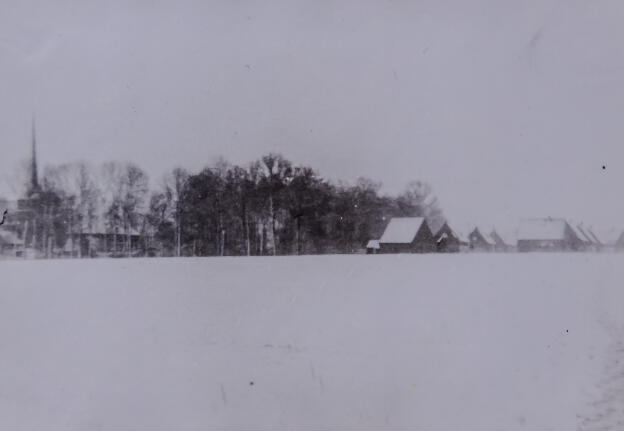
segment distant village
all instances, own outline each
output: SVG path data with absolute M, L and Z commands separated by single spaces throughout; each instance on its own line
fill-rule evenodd
M 172 256 L 245 256 L 317 254 L 358 254 L 563 251 L 576 252 L 624 251 L 624 232 L 617 238 L 599 238 L 591 227 L 561 218 L 539 218 L 522 220 L 513 235 L 477 225 L 462 233 L 446 220 L 428 184 L 414 181 L 398 197 L 379 194 L 380 184 L 368 179 L 359 179 L 356 184 L 333 184 L 318 176 L 311 167 L 295 165 L 280 155 L 269 154 L 245 167 L 235 166 L 222 162 L 193 174 L 178 167 L 167 175 L 156 190 L 149 190 L 146 172 L 132 163 L 105 163 L 99 171 L 83 162 L 47 167 L 40 179 L 37 161 L 35 124 L 33 119 L 31 155 L 27 183 L 21 197 L 12 201 L 0 199 L 0 258 L 58 258 Z
M 443 253 L 474 252 L 539 252 L 624 251 L 624 231 L 615 242 L 601 241 L 591 228 L 572 224 L 561 218 L 538 218 L 522 220 L 514 236 L 502 235 L 494 229 L 475 228 L 466 235 L 453 230 L 446 221 L 439 229 L 432 230 L 424 217 L 403 217 L 391 219 L 381 238 L 369 240 L 366 247 L 368 254 L 385 253 Z

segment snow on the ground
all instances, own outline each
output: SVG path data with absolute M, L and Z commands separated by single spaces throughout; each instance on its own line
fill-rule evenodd
M 0 430 L 414 430 L 451 431 L 624 429 L 624 255 L 566 254 L 503 254 L 323 256 L 310 257 L 31 261 L 0 261 Z

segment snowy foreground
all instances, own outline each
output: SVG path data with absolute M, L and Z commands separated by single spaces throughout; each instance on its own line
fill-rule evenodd
M 313 257 L 32 261 L 6 261 L 0 263 L 0 430 L 163 430 L 456 430 L 624 430 L 624 255 L 567 254 L 445 255 L 408 256 L 317 256 Z

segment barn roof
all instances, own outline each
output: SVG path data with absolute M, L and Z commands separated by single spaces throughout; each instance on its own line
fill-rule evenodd
M 445 222 L 441 225 L 440 225 L 438 229 L 434 231 L 432 228 L 431 224 L 427 223 L 434 234 L 434 238 L 439 238 L 446 233 L 451 235 L 453 237 L 459 240 L 461 240 L 461 236 L 456 231 L 452 229 L 448 223 L 449 222 Z
M 470 235 L 471 235 L 476 231 L 480 234 L 487 244 L 491 245 L 495 245 L 495 242 L 491 235 L 491 231 L 486 229 L 483 227 L 476 226 L 473 230 Z
M 454 234 L 459 240 L 460 242 L 465 243 L 469 243 L 469 240 L 467 236 L 462 231 L 452 230 Z
M 568 225 L 565 219 L 560 219 L 545 218 L 541 219 L 526 219 L 521 221 L 518 232 L 518 240 L 562 240 L 566 239 L 566 227 Z
M 586 230 L 593 240 L 595 241 L 596 245 L 603 245 L 602 241 L 598 238 L 591 228 L 587 228 Z
M 572 228 L 575 233 L 580 240 L 587 243 L 593 243 L 593 241 L 584 231 L 580 225 L 575 226 L 571 225 Z
M 580 235 L 577 233 L 577 235 L 581 240 L 590 244 L 594 244 L 595 240 L 589 235 L 585 229 L 585 228 L 580 225 L 578 225 L 575 230 L 575 232 L 579 231 Z
M 591 230 L 596 234 L 598 238 L 603 244 L 608 245 L 614 245 L 618 240 L 621 232 L 618 228 L 613 227 L 605 229 L 600 229 L 596 228 Z
M 366 246 L 366 248 L 379 249 L 379 240 L 369 240 Z
M 516 235 L 515 233 L 511 232 L 505 232 L 494 229 L 491 236 L 494 240 L 496 239 L 493 234 L 496 234 L 502 241 L 505 245 L 511 246 L 515 246 L 517 242 Z
M 430 229 L 432 232 L 437 234 L 443 228 L 445 224 L 448 225 L 447 221 L 443 219 L 438 218 L 428 219 L 428 225 Z
M 398 218 L 392 218 L 379 241 L 381 243 L 411 243 L 415 237 L 425 220 L 423 217 L 400 217 Z

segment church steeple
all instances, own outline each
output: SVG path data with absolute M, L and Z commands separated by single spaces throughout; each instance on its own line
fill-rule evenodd
M 30 183 L 30 192 L 33 193 L 39 191 L 38 174 L 36 154 L 36 129 L 35 118 L 33 114 L 32 121 L 32 128 L 31 132 L 32 146 L 32 154 L 30 172 L 31 176 Z

